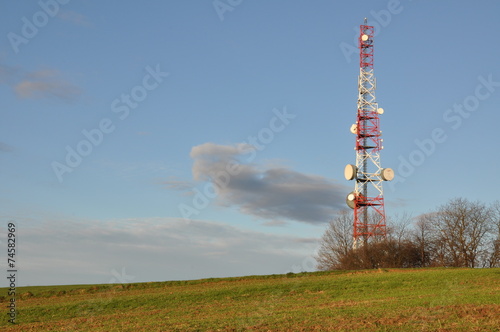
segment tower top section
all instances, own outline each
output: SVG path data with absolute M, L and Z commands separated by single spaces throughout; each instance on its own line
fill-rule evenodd
M 358 40 L 358 46 L 360 50 L 360 68 L 367 70 L 373 69 L 374 47 L 373 48 L 374 30 L 373 26 L 366 25 L 366 19 L 365 20 L 365 24 L 360 25 L 360 34 Z

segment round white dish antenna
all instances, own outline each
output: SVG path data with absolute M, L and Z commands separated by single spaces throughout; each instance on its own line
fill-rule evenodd
M 357 173 L 357 168 L 355 165 L 349 164 L 345 166 L 344 173 L 346 180 L 352 180 L 356 177 Z
M 357 124 L 353 124 L 350 128 L 350 132 L 354 134 L 357 134 Z
M 367 41 L 369 38 L 369 36 L 365 34 L 363 34 L 361 38 L 363 42 L 364 41 Z
M 389 168 L 383 168 L 381 171 L 381 176 L 382 180 L 387 181 L 389 181 L 393 180 L 395 175 L 393 169 Z
M 377 111 L 377 113 L 381 115 L 384 114 L 384 109 L 382 108 L 378 108 Z

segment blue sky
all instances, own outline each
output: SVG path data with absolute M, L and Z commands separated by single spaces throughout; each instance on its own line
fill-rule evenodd
M 236 1 L 109 1 L 105 2 L 44 0 L 2 3 L 0 57 L 0 220 L 4 235 L 8 220 L 18 223 L 19 283 L 23 285 L 130 282 L 280 273 L 314 269 L 313 255 L 327 222 L 344 204 L 344 197 L 355 186 L 342 178 L 344 165 L 355 162 L 353 135 L 348 132 L 356 113 L 358 62 L 353 38 L 364 17 L 376 27 L 375 50 L 375 74 L 377 78 L 377 101 L 386 111 L 381 120 L 384 139 L 381 164 L 397 171 L 393 184 L 384 184 L 387 215 L 407 212 L 416 217 L 457 196 L 488 203 L 498 199 L 496 171 L 500 168 L 500 159 L 494 137 L 500 118 L 500 48 L 495 31 L 500 5 L 497 1 L 466 2 L 446 1 Z M 223 184 L 227 165 L 233 163 L 235 171 L 227 185 L 214 186 L 214 174 Z

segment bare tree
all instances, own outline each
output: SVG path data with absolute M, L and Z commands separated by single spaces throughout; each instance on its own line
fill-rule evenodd
M 484 261 L 484 267 L 488 267 L 491 268 L 496 267 L 500 267 L 500 201 L 495 201 L 491 206 L 492 225 L 490 235 L 490 245 L 485 256 Z
M 434 215 L 433 213 L 429 213 L 420 215 L 414 225 L 412 240 L 419 249 L 420 261 L 422 262 L 422 266 L 428 266 L 431 264 L 432 258 L 434 251 L 434 235 L 432 226 Z
M 321 240 L 320 247 L 317 258 L 318 268 L 322 270 L 341 269 L 365 269 L 381 267 L 414 267 L 437 266 L 470 267 L 500 267 L 500 200 L 488 206 L 480 202 L 472 202 L 462 198 L 455 198 L 440 206 L 437 211 L 421 215 L 416 220 L 411 229 L 413 218 L 406 214 L 388 219 L 387 224 L 387 235 L 372 238 L 359 246 L 353 247 L 353 216 L 351 211 L 341 211 L 335 219 L 331 221 Z
M 346 256 L 352 249 L 353 245 L 353 219 L 352 212 L 345 210 L 339 212 L 337 217 L 330 222 L 327 229 L 322 237 L 319 250 L 316 259 L 318 263 L 318 269 L 323 270 L 340 269 L 339 265 L 342 257 Z
M 443 265 L 448 265 L 460 267 L 477 267 L 478 259 L 485 246 L 487 235 L 491 228 L 492 219 L 491 210 L 484 204 L 477 202 L 471 202 L 462 198 L 455 198 L 440 207 L 434 220 L 434 228 L 436 232 L 438 242 L 435 250 L 445 255 L 440 263 Z
M 386 224 L 387 222 L 387 235 L 386 240 L 393 240 L 398 243 L 402 243 L 411 239 L 411 226 L 413 222 L 411 215 L 407 214 L 406 212 L 401 215 L 397 214 L 387 219 Z
M 388 225 L 386 237 L 375 237 L 369 241 L 358 247 L 354 248 L 352 235 L 353 227 L 353 214 L 349 211 L 342 211 L 335 219 L 331 221 L 321 240 L 319 252 L 316 258 L 319 270 L 346 269 L 366 269 L 382 267 L 418 267 L 423 266 L 420 257 L 418 248 L 411 240 L 409 226 L 411 223 L 411 217 L 406 214 L 392 218 Z

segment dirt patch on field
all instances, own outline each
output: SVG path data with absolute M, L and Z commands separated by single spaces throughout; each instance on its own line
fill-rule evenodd
M 500 318 L 498 314 L 500 310 L 500 305 L 492 304 L 478 305 L 468 304 L 462 305 L 441 306 L 429 307 L 417 307 L 400 314 L 399 316 L 379 318 L 375 322 L 376 326 L 385 326 L 389 327 L 400 326 L 411 326 L 418 327 L 422 330 L 430 329 L 440 331 L 453 331 L 460 326 L 466 326 L 470 327 L 470 331 L 493 331 L 495 327 L 500 326 Z

